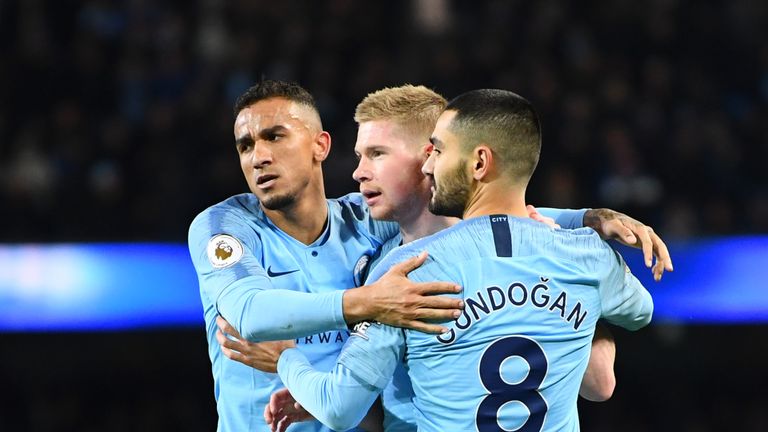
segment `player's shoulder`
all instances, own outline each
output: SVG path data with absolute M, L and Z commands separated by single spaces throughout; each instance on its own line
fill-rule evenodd
M 344 226 L 372 239 L 375 243 L 380 244 L 394 237 L 399 231 L 399 226 L 395 223 L 391 221 L 376 220 L 371 216 L 369 207 L 365 202 L 363 196 L 359 193 L 350 193 L 338 198 L 328 199 L 330 213 L 330 217 L 336 218 L 341 221 Z
M 366 220 L 369 216 L 369 209 L 367 205 L 364 201 L 362 195 L 358 193 L 350 193 L 337 198 L 332 198 L 327 200 L 332 210 L 336 212 L 342 217 L 347 218 L 351 217 L 358 220 Z
M 241 225 L 245 225 L 250 222 L 252 224 L 257 224 L 265 218 L 257 198 L 251 193 L 242 193 L 228 198 L 207 208 L 198 214 L 193 220 L 190 225 L 189 231 L 191 236 L 194 232 L 203 231 L 216 230 L 218 226 Z
M 566 258 L 572 261 L 585 264 L 590 267 L 601 265 L 609 264 L 617 260 L 617 254 L 614 249 L 591 228 L 586 227 L 575 229 L 552 229 L 552 238 L 553 236 L 552 248 L 549 252 Z
M 242 194 L 237 194 L 225 199 L 224 200 L 209 207 L 201 213 L 210 212 L 224 212 L 222 211 L 234 212 L 262 213 L 262 212 L 258 198 L 252 193 L 240 193 Z
M 529 218 L 498 214 L 476 217 L 461 222 L 450 229 L 440 233 L 434 240 L 440 242 L 440 246 L 453 256 L 480 251 L 482 255 L 497 255 L 505 250 L 506 237 L 510 238 L 508 249 L 509 256 L 547 255 L 574 261 L 593 260 L 600 257 L 604 259 L 613 254 L 610 247 L 592 228 L 565 229 L 555 228 Z
M 387 269 L 400 262 L 419 255 L 423 251 L 428 251 L 429 255 L 427 262 L 415 270 L 416 274 L 423 273 L 427 274 L 438 270 L 432 269 L 437 262 L 456 262 L 477 257 L 478 249 L 469 244 L 468 240 L 474 237 L 466 232 L 467 221 L 462 221 L 455 225 L 428 236 L 410 242 L 399 246 L 391 243 L 392 248 L 378 263 L 371 275 L 372 280 L 381 276 Z
M 368 206 L 367 206 L 359 193 L 351 193 L 337 198 L 327 199 L 329 213 L 329 217 L 334 225 L 338 226 L 341 231 L 350 230 L 360 234 L 375 233 L 374 222 L 371 217 Z

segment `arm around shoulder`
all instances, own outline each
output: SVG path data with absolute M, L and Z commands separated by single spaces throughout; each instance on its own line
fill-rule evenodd
M 573 229 L 582 228 L 584 225 L 584 216 L 588 209 L 568 209 L 546 208 L 537 208 L 539 213 L 546 217 L 554 219 L 555 223 L 566 229 Z
M 652 298 L 649 292 L 631 272 L 620 254 L 606 245 L 602 255 L 607 258 L 600 261 L 604 276 L 600 283 L 600 298 L 602 312 L 601 316 L 611 323 L 632 331 L 637 330 L 649 324 L 652 318 L 654 306 Z

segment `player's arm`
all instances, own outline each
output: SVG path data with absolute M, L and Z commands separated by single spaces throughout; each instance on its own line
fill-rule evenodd
M 672 261 L 667 246 L 652 228 L 622 213 L 606 208 L 577 210 L 546 208 L 536 208 L 528 206 L 529 214 L 533 219 L 546 218 L 565 229 L 573 229 L 583 227 L 589 227 L 593 229 L 605 240 L 613 239 L 628 246 L 642 249 L 646 267 L 651 268 L 656 281 L 660 280 L 665 270 L 673 271 Z M 653 264 L 654 256 L 657 261 Z
M 590 356 L 588 365 L 580 387 L 579 395 L 588 400 L 595 402 L 600 402 L 608 400 L 612 395 L 615 388 L 616 382 L 614 371 L 614 365 L 616 353 L 615 341 L 607 326 L 598 323 L 592 343 Z
M 316 419 L 297 402 L 286 387 L 273 393 L 270 397 L 269 403 L 265 406 L 264 417 L 265 422 L 270 425 L 273 432 L 277 431 L 284 432 L 292 424 Z M 366 415 L 357 427 L 368 432 L 383 432 L 383 409 L 380 398 L 377 398 Z
M 601 252 L 601 256 L 595 261 L 595 274 L 600 275 L 599 284 L 599 291 L 601 306 L 601 317 L 605 319 L 612 324 L 631 330 L 637 330 L 648 324 L 651 320 L 653 312 L 653 302 L 650 294 L 631 272 L 618 252 L 605 245 Z
M 347 324 L 369 319 L 434 332 L 441 332 L 443 327 L 418 321 L 429 319 L 451 319 L 461 306 L 457 300 L 433 296 L 442 293 L 456 293 L 456 284 L 438 282 L 414 283 L 407 279 L 407 273 L 424 262 L 414 259 L 391 271 L 375 283 L 348 291 L 340 290 L 323 293 L 304 293 L 276 286 L 261 265 L 255 253 L 261 246 L 261 239 L 256 235 L 243 228 L 244 224 L 234 216 L 206 214 L 194 220 L 189 233 L 189 249 L 199 278 L 202 294 L 208 297 L 216 306 L 218 313 L 234 326 L 245 339 L 256 341 L 290 339 L 333 329 L 346 328 Z M 227 248 L 227 255 L 217 255 L 217 246 Z
M 281 357 L 278 369 L 281 379 L 299 404 L 303 407 L 319 421 L 333 430 L 346 430 L 360 424 L 382 389 L 371 386 L 359 381 L 351 371 L 346 366 L 339 364 L 330 372 L 317 372 L 302 354 L 296 348 L 285 352 Z M 281 413 L 274 413 L 274 417 L 279 418 Z
M 359 424 L 379 394 L 391 379 L 397 364 L 402 359 L 405 339 L 402 330 L 377 323 L 366 323 L 358 324 L 353 334 L 346 343 L 337 361 L 336 367 L 330 372 L 324 373 L 314 370 L 302 353 L 295 349 L 286 350 L 278 361 L 278 372 L 282 381 L 291 392 L 296 401 L 322 423 L 335 430 L 344 430 Z
M 442 282 L 430 282 L 414 283 L 407 278 L 408 273 L 422 265 L 427 258 L 427 253 L 423 252 L 417 256 L 412 257 L 392 266 L 381 276 L 361 287 L 344 292 L 343 303 L 344 317 L 347 323 L 355 323 L 363 321 L 374 321 L 397 327 L 408 328 L 428 333 L 439 334 L 449 330 L 442 325 L 424 322 L 424 320 L 439 321 L 449 321 L 459 317 L 465 304 L 461 299 L 439 296 L 434 294 L 452 294 L 460 292 L 462 288 L 454 283 Z
M 528 204 L 529 217 L 537 219 L 537 215 L 553 220 L 553 223 L 565 229 L 574 229 L 584 227 L 584 216 L 588 209 L 562 209 L 542 207 L 538 208 Z
M 189 233 L 189 251 L 198 276 L 202 296 L 207 297 L 220 315 L 227 319 L 244 337 L 253 340 L 267 340 L 290 339 L 346 326 L 342 310 L 342 292 L 314 293 L 302 293 L 276 286 L 261 265 L 257 252 L 261 247 L 261 240 L 255 233 L 249 232 L 242 220 L 225 212 L 200 214 L 192 223 Z
M 249 365 L 266 372 L 277 372 L 296 403 L 325 425 L 335 430 L 345 430 L 358 425 L 368 412 L 371 406 L 394 373 L 395 367 L 403 356 L 404 337 L 401 329 L 366 322 L 358 325 L 353 334 L 345 344 L 334 369 L 329 372 L 320 372 L 314 369 L 302 352 L 294 348 L 293 341 L 264 342 L 251 345 L 251 354 L 260 351 L 251 358 L 258 359 Z M 294 404 L 270 404 L 274 411 L 265 413 L 265 417 L 275 428 L 289 416 L 295 405 Z
M 673 264 L 667 246 L 652 228 L 624 214 L 610 209 L 601 208 L 588 210 L 584 215 L 584 225 L 593 228 L 604 240 L 613 239 L 628 246 L 642 249 L 646 267 L 651 268 L 656 281 L 660 280 L 665 270 L 673 272 Z M 654 256 L 657 261 L 653 263 Z

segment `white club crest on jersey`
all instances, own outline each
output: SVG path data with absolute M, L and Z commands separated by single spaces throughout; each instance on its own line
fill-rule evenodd
M 357 262 L 353 270 L 353 277 L 355 286 L 358 287 L 363 285 L 367 276 L 368 272 L 368 266 L 370 262 L 370 255 L 362 255 Z
M 236 263 L 242 258 L 243 252 L 243 248 L 240 242 L 235 238 L 229 235 L 223 234 L 219 234 L 210 239 L 207 248 L 207 252 L 208 258 L 214 268 L 224 268 L 232 265 Z

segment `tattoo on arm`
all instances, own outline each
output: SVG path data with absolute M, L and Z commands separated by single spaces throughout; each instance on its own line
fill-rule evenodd
M 599 209 L 590 209 L 586 211 L 583 217 L 583 226 L 591 228 L 598 232 L 601 232 L 603 222 L 615 218 L 612 210 L 604 208 Z

